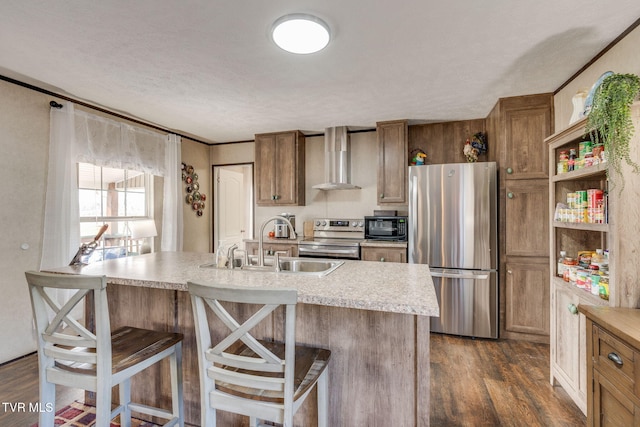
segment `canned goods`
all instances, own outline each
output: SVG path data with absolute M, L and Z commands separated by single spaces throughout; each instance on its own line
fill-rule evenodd
M 588 199 L 586 190 L 580 190 L 576 191 L 576 199 L 577 197 L 576 203 L 576 207 L 579 208 L 586 208 L 587 206 L 587 199 Z
M 598 162 L 601 160 L 602 156 L 602 152 L 604 151 L 604 147 L 602 143 L 598 143 L 600 144 L 596 144 L 592 147 L 592 151 L 594 158 L 595 158 L 599 161 Z
M 587 208 L 599 208 L 603 207 L 603 197 L 604 195 L 603 190 L 597 189 L 587 189 Z
M 578 288 L 585 289 L 586 287 L 587 275 L 588 277 L 589 273 L 586 269 L 582 268 L 578 268 L 576 272 L 576 279 L 575 283 Z
M 560 174 L 565 173 L 569 171 L 568 166 L 568 160 L 562 160 L 557 163 L 557 174 Z
M 594 295 L 599 295 L 600 291 L 600 286 L 599 284 L 601 276 L 598 274 L 592 274 L 591 277 L 591 293 Z
M 579 156 L 580 158 L 584 158 L 587 152 L 592 152 L 592 143 L 589 139 L 585 141 L 581 141 L 579 144 Z
M 561 150 L 559 154 L 559 160 L 562 161 L 569 160 L 569 155 L 567 151 L 565 150 Z

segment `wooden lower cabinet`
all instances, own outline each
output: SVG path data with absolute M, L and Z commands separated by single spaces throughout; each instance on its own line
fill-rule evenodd
M 532 341 L 549 343 L 549 315 L 550 311 L 549 298 L 549 266 L 547 257 L 539 258 L 528 258 L 514 257 L 507 260 L 505 265 L 506 271 L 504 275 L 502 296 L 504 300 L 501 305 L 505 311 L 503 315 L 504 321 L 500 337 L 513 339 L 525 338 Z
M 364 261 L 395 262 L 400 263 L 407 263 L 407 248 L 373 246 L 375 247 L 361 247 L 361 259 Z
M 587 372 L 586 349 L 586 317 L 578 312 L 577 307 L 583 302 L 577 294 L 564 281 L 558 282 L 554 279 L 551 285 L 551 316 L 554 320 L 551 324 L 551 343 L 550 350 L 551 382 L 554 386 L 561 385 L 585 415 L 587 408 Z
M 281 256 L 294 257 L 298 257 L 298 246 L 297 242 L 291 243 L 285 241 L 281 242 L 275 242 L 270 240 L 263 242 L 263 250 L 265 255 L 269 256 L 274 255 L 276 251 L 281 252 Z M 258 242 L 245 242 L 245 248 L 249 255 L 258 255 Z
M 620 426 L 640 426 L 640 310 L 635 308 L 617 308 L 580 305 L 579 309 L 586 317 L 587 358 L 586 356 L 589 389 L 587 396 L 587 425 L 591 427 Z
M 640 426 L 640 408 L 636 399 L 631 399 L 619 390 L 616 386 L 597 371 L 595 371 L 593 381 L 594 388 L 593 397 L 593 406 L 592 423 L 587 424 L 590 426 L 599 427 L 617 426 L 621 427 L 634 426 Z

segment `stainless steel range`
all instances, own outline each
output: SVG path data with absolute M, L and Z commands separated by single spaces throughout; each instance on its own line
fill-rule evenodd
M 347 259 L 360 259 L 360 244 L 364 239 L 364 223 L 363 219 L 318 218 L 313 220 L 314 226 L 313 225 L 314 234 L 313 238 L 306 238 L 298 243 L 299 257 L 313 257 Z

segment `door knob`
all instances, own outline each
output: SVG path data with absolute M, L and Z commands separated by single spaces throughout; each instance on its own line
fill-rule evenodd
M 578 310 L 575 304 L 571 303 L 567 305 L 567 307 L 569 311 L 573 314 L 578 314 Z
M 383 257 L 381 257 L 380 260 L 380 262 L 385 262 L 385 258 Z
M 513 199 L 513 194 L 510 190 L 507 194 L 507 197 L 511 199 Z
M 506 170 L 507 174 L 511 174 L 513 173 L 513 169 L 510 167 L 509 166 Z

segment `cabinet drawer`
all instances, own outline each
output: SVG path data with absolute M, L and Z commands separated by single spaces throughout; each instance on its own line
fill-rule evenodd
M 640 396 L 638 385 L 638 370 L 640 366 L 638 362 L 638 355 L 633 348 L 629 346 L 616 337 L 608 333 L 598 326 L 594 325 L 593 332 L 593 358 L 594 368 L 606 375 L 615 386 L 631 395 Z

